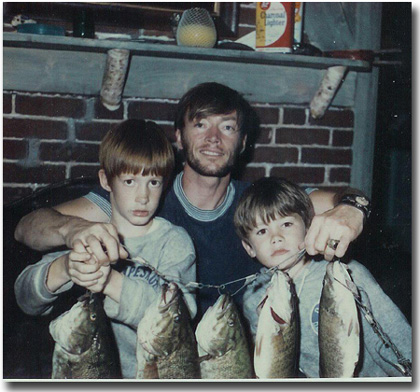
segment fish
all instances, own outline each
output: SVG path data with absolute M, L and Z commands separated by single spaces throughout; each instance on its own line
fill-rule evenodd
M 162 284 L 160 295 L 147 309 L 137 328 L 137 373 L 136 378 L 181 379 L 200 379 L 200 373 L 196 340 L 191 324 L 190 314 L 182 296 L 182 292 L 176 283 Z
M 200 361 L 201 375 L 202 379 L 243 379 L 254 378 L 252 362 L 251 356 L 244 328 L 241 322 L 240 316 L 231 296 L 227 294 L 221 294 L 213 306 L 209 307 L 200 321 L 196 329 L 196 336 Z
M 254 357 L 254 367 L 257 378 L 290 378 L 297 377 L 297 368 L 299 353 L 299 331 L 297 298 L 292 281 L 288 275 L 279 270 L 277 270 L 272 277 L 264 298 L 259 307 L 260 311 L 255 342 Z
M 320 377 L 327 378 L 349 378 L 354 377 L 359 358 L 361 340 L 360 335 L 360 326 L 358 310 L 356 303 L 355 298 L 359 296 L 357 288 L 348 271 L 348 267 L 339 261 L 333 261 L 328 264 L 326 269 L 320 301 L 318 335 L 320 355 L 319 359 L 320 373 Z
M 89 292 L 79 298 L 72 308 L 59 316 L 50 323 L 49 331 L 55 343 L 52 362 L 52 379 L 112 379 L 121 378 L 121 370 L 116 343 L 109 320 L 104 311 L 102 294 Z

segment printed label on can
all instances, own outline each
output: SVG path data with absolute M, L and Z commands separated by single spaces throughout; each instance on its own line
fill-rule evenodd
M 257 3 L 256 28 L 256 50 L 259 51 L 286 52 L 291 52 L 293 41 L 294 13 L 294 3 L 268 2 Z

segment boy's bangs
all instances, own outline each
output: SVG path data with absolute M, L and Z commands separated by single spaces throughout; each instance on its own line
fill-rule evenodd
M 135 175 L 139 174 L 146 175 L 151 175 L 160 176 L 164 177 L 168 175 L 168 161 L 160 155 L 154 154 L 156 156 L 144 156 L 140 158 L 138 155 L 133 156 L 129 157 L 124 157 L 116 166 L 114 172 L 116 174 L 126 173 L 130 173 Z

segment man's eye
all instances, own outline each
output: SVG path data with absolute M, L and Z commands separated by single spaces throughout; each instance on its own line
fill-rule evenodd
M 198 123 L 197 123 L 194 125 L 195 127 L 200 129 L 204 127 L 204 124 L 200 122 Z
M 293 223 L 291 222 L 286 222 L 282 225 L 285 227 L 289 227 L 293 226 Z
M 128 180 L 124 180 L 124 184 L 128 186 L 130 186 L 134 185 L 134 180 L 130 179 L 126 179 Z

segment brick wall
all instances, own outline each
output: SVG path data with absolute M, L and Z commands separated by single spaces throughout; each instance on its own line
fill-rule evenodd
M 176 100 L 126 99 L 116 112 L 107 111 L 96 97 L 47 95 L 19 92 L 3 92 L 3 167 L 4 203 L 14 200 L 50 183 L 83 176 L 95 176 L 98 169 L 97 159 L 100 140 L 112 125 L 124 119 L 139 118 L 154 120 L 164 128 L 169 138 L 174 141 L 172 121 Z M 347 109 L 331 108 L 321 120 L 316 121 L 310 118 L 307 107 L 274 105 L 267 103 L 252 103 L 261 121 L 261 131 L 256 143 L 253 158 L 245 170 L 244 179 L 250 180 L 269 175 L 283 176 L 301 184 L 322 187 L 339 187 L 349 184 L 352 160 L 353 112 Z
M 3 91 L 3 202 L 7 203 L 29 194 L 33 191 L 54 182 L 85 176 L 95 176 L 98 169 L 97 159 L 100 140 L 112 125 L 124 119 L 139 118 L 154 120 L 164 128 L 169 138 L 174 141 L 172 122 L 176 100 L 148 99 L 140 98 L 124 100 L 119 110 L 111 112 L 104 108 L 97 97 L 31 93 L 19 91 Z M 289 106 L 259 102 L 251 102 L 261 121 L 261 131 L 256 144 L 252 161 L 247 165 L 243 179 L 250 180 L 269 175 L 283 176 L 300 184 L 334 189 L 348 185 L 350 181 L 352 159 L 353 113 L 351 109 L 331 108 L 320 121 L 310 118 L 307 106 Z M 241 4 L 239 29 L 241 36 L 255 30 L 255 3 Z

